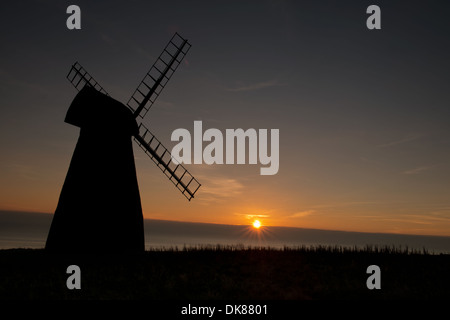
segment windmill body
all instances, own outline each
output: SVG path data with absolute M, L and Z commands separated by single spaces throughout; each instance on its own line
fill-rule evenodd
M 192 199 L 201 184 L 180 164 L 175 162 L 170 153 L 161 143 L 141 122 L 138 127 L 136 119 L 144 117 L 190 48 L 190 44 L 176 33 L 166 46 L 157 60 L 136 89 L 126 106 L 110 97 L 106 92 L 78 62 L 73 65 L 67 77 L 79 92 L 69 108 L 65 121 L 80 128 L 80 134 L 60 196 L 47 239 L 46 249 L 55 252 L 141 252 L 145 251 L 144 238 L 143 218 L 132 145 L 132 136 L 135 141 L 188 200 Z
M 139 252 L 144 250 L 144 240 L 143 217 L 132 146 L 132 136 L 138 132 L 138 127 L 131 111 L 122 104 L 90 87 L 86 86 L 77 94 L 68 111 L 65 121 L 80 128 L 80 134 L 59 199 L 46 244 L 46 249 L 54 251 L 85 252 Z

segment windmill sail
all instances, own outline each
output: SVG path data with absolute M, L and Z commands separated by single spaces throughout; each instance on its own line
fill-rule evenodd
M 170 153 L 154 135 L 141 123 L 139 126 L 139 135 L 135 136 L 135 139 L 138 144 L 155 163 L 158 167 L 180 191 L 189 201 L 194 197 L 194 195 L 201 185 L 185 168 L 174 159 Z
M 182 38 L 178 33 L 175 33 L 158 58 L 150 70 L 145 76 L 127 103 L 128 107 L 133 111 L 136 118 L 139 115 L 142 119 L 151 107 L 158 96 L 180 64 L 189 50 L 191 46 L 186 39 Z
M 109 96 L 107 92 L 93 78 L 77 61 L 72 66 L 67 76 L 67 78 L 79 92 L 85 85 L 89 85 L 98 91 L 108 96 Z
M 182 38 L 178 33 L 175 33 L 157 60 L 141 82 L 126 105 L 133 111 L 134 118 L 138 115 L 143 118 L 154 102 L 189 50 L 191 46 L 186 39 Z M 196 192 L 201 185 L 184 167 L 173 159 L 170 153 L 152 133 L 141 123 L 139 126 L 139 134 L 134 136 L 136 142 L 161 170 L 189 201 L 193 198 Z M 79 92 L 86 85 L 91 87 L 109 96 L 102 86 L 77 62 L 72 65 L 67 78 Z

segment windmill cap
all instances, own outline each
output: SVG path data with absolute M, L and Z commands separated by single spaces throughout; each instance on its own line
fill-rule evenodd
M 89 86 L 85 86 L 75 97 L 70 106 L 66 115 L 65 122 L 81 128 L 85 128 L 102 131 L 107 130 L 108 135 L 114 133 L 134 135 L 138 134 L 139 130 L 135 119 L 130 109 L 120 102 L 104 94 Z

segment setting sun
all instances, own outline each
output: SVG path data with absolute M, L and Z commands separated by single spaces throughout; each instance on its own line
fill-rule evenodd
M 257 229 L 259 229 L 261 226 L 261 224 L 259 220 L 255 220 L 253 223 L 253 227 Z

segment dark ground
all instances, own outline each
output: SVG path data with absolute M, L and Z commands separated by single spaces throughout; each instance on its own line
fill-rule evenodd
M 286 250 L 231 248 L 202 248 L 196 249 L 161 251 L 148 251 L 141 255 L 66 255 L 50 254 L 42 250 L 20 249 L 0 250 L 0 300 L 137 300 L 187 300 L 191 301 L 220 300 L 306 300 L 341 299 L 345 300 L 398 299 L 441 299 L 450 300 L 450 255 L 435 255 L 388 249 L 367 248 L 363 250 L 344 250 L 340 248 L 325 248 Z M 65 282 L 69 276 L 66 272 L 67 267 L 74 264 L 81 268 L 81 290 L 68 290 Z M 369 265 L 378 265 L 381 270 L 381 290 L 369 290 L 365 283 L 370 275 L 365 272 Z

